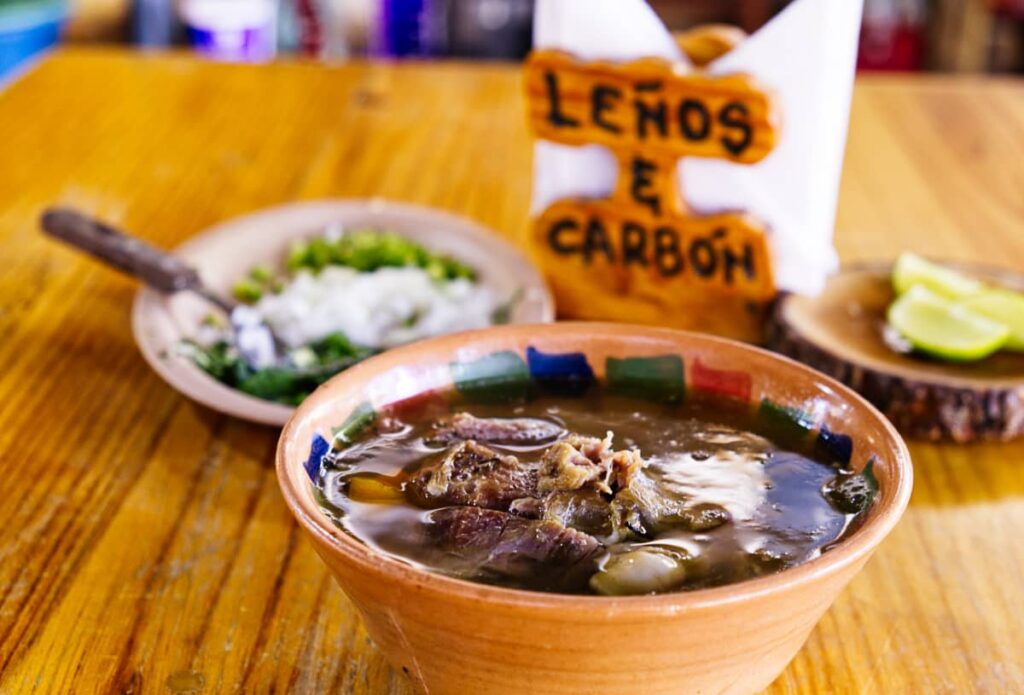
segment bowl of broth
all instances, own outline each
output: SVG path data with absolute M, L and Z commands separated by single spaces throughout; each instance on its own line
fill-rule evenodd
M 424 341 L 371 358 L 328 382 L 302 404 L 281 434 L 276 469 L 286 501 L 362 618 L 373 641 L 419 691 L 429 693 L 601 693 L 644 692 L 754 692 L 767 686 L 795 655 L 822 614 L 895 525 L 909 500 L 913 474 L 906 446 L 886 419 L 853 391 L 799 363 L 741 343 L 685 332 L 618 324 L 564 323 L 550 325 L 497 327 Z

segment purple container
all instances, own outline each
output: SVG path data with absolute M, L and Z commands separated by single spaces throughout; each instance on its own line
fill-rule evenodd
M 276 32 L 277 12 L 274 0 L 187 0 L 182 11 L 190 42 L 197 53 L 216 60 L 247 62 L 258 62 L 270 60 L 275 56 L 277 40 Z

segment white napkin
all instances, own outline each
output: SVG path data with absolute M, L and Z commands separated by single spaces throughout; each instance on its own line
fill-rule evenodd
M 845 143 L 863 0 L 796 0 L 766 26 L 707 68 L 713 74 L 750 73 L 778 94 L 783 124 L 778 146 L 762 161 L 752 166 L 705 158 L 681 159 L 681 184 L 687 204 L 701 212 L 743 208 L 761 219 L 771 228 L 770 241 L 778 287 L 807 294 L 817 294 L 838 263 L 832 240 L 840 174 Z M 626 61 L 651 55 L 678 62 L 685 61 L 667 29 L 644 0 L 537 0 L 534 47 L 560 49 L 586 60 Z M 599 146 L 575 148 L 542 141 L 536 145 L 533 208 L 538 213 L 560 197 L 606 197 L 613 191 L 618 167 L 610 152 Z

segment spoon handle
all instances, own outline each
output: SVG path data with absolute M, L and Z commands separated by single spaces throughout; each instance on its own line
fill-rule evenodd
M 40 220 L 41 226 L 45 233 L 83 251 L 96 258 L 122 271 L 138 278 L 151 287 L 165 293 L 191 290 L 206 294 L 197 272 L 175 256 L 160 250 L 135 237 L 129 235 L 72 209 L 51 208 L 45 211 Z

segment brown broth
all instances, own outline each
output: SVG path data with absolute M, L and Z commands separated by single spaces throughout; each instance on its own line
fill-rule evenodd
M 652 591 L 697 589 L 727 584 L 777 572 L 815 558 L 846 533 L 857 515 L 834 506 L 826 492 L 833 481 L 852 474 L 832 462 L 817 460 L 799 446 L 780 447 L 785 433 L 769 431 L 750 409 L 722 402 L 690 401 L 683 405 L 662 405 L 596 392 L 583 399 L 539 398 L 521 405 L 482 405 L 452 406 L 453 412 L 467 412 L 478 417 L 534 417 L 556 423 L 569 431 L 600 438 L 613 431 L 615 448 L 637 448 L 648 463 L 645 474 L 674 496 L 727 509 L 730 520 L 715 528 L 700 530 L 669 524 L 661 526 L 653 536 L 616 539 L 601 550 L 593 565 L 598 572 L 612 557 L 641 548 L 666 548 L 685 574 Z M 559 567 L 546 567 L 525 577 L 483 572 L 473 560 L 436 544 L 429 530 L 432 511 L 406 502 L 401 491 L 404 483 L 426 460 L 436 460 L 444 446 L 424 442 L 435 417 L 392 423 L 393 432 L 372 431 L 328 459 L 318 480 L 324 507 L 346 531 L 377 550 L 426 569 L 456 577 L 515 588 L 572 593 L 596 593 L 587 580 L 593 571 L 567 581 Z M 531 446 L 488 446 L 497 452 L 536 462 L 549 443 Z M 351 480 L 361 481 L 351 490 Z

